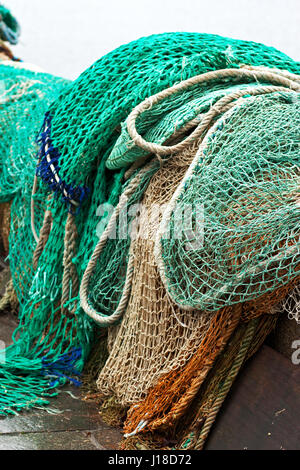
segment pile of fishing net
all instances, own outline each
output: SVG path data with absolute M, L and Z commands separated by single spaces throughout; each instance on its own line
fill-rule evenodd
M 142 148 L 155 158 L 139 169 L 124 191 L 128 199 L 128 218 L 140 211 L 138 219 L 131 228 L 131 239 L 126 260 L 121 255 L 124 250 L 124 237 L 107 231 L 96 248 L 82 284 L 82 305 L 88 314 L 103 324 L 101 313 L 116 292 L 111 294 L 112 276 L 116 278 L 127 268 L 120 304 L 126 299 L 122 324 L 109 330 L 109 357 L 98 378 L 98 388 L 103 395 L 113 396 L 121 406 L 130 407 L 125 424 L 126 437 L 125 448 L 136 443 L 136 434 L 157 431 L 175 439 L 183 447 L 202 448 L 212 423 L 235 377 L 244 361 L 255 352 L 274 326 L 283 302 L 288 302 L 299 281 L 299 145 L 300 106 L 298 77 L 293 77 L 294 92 L 283 87 L 255 84 L 225 88 L 216 102 L 216 91 L 207 93 L 204 100 L 196 100 L 195 113 L 190 113 L 194 102 L 179 107 L 182 124 L 174 118 L 176 141 L 181 127 L 187 129 L 184 112 L 197 128 L 186 139 L 170 147 L 150 144 L 135 132 L 131 120 L 140 117 L 139 125 L 147 135 L 158 141 L 160 133 L 166 135 L 171 113 L 147 130 L 148 120 L 142 113 L 156 113 L 155 106 L 162 107 L 161 100 L 188 86 L 186 82 L 143 103 L 127 119 L 127 128 L 116 143 L 108 162 L 117 155 L 121 164 Z M 118 213 L 118 222 L 125 217 L 121 197 Z M 108 230 L 124 230 L 122 223 L 115 223 Z M 133 140 L 124 146 L 127 131 Z M 218 75 L 225 76 L 232 72 L 221 71 Z M 204 103 L 199 115 L 199 102 Z M 145 189 L 141 197 L 141 186 Z M 145 176 L 149 181 L 146 188 Z
M 201 448 L 217 413 L 242 364 L 256 351 L 275 324 L 282 306 L 294 301 L 299 279 L 299 116 L 300 65 L 278 51 L 260 44 L 195 33 L 169 33 L 140 39 L 117 49 L 99 60 L 70 85 L 52 78 L 61 88 L 58 96 L 48 108 L 40 134 L 38 158 L 33 157 L 35 125 L 25 123 L 28 150 L 14 150 L 13 174 L 2 162 L 0 176 L 5 202 L 12 201 L 9 243 L 9 257 L 13 283 L 20 305 L 20 325 L 14 336 L 14 344 L 6 351 L 7 361 L 0 365 L 1 382 L 0 415 L 49 403 L 49 396 L 58 394 L 58 386 L 70 381 L 76 383 L 100 329 L 104 335 L 101 341 L 101 369 L 97 383 L 106 411 L 112 405 L 126 410 L 124 448 L 137 447 L 144 441 L 151 447 Z M 25 112 L 15 116 L 15 128 L 23 123 Z M 25 87 L 17 84 L 18 96 Z M 35 89 L 26 84 L 26 94 Z M 51 77 L 42 74 L 41 82 Z

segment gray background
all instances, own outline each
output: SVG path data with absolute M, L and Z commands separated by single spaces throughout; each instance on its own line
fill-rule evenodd
M 12 10 L 22 26 L 22 34 L 20 43 L 14 50 L 16 54 L 25 60 L 40 66 L 47 72 L 73 79 L 102 55 L 122 44 L 146 35 L 168 31 L 194 31 L 218 34 L 239 39 L 252 40 L 276 47 L 296 60 L 300 60 L 299 39 L 300 9 L 300 0 L 137 0 L 3 0 L 4 4 Z

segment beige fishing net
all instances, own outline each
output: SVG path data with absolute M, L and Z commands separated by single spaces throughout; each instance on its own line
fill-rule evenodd
M 185 364 L 191 358 L 198 348 L 206 334 L 215 312 L 184 311 L 180 309 L 171 302 L 161 281 L 154 258 L 154 240 L 165 204 L 169 201 L 187 169 L 199 144 L 198 142 L 174 158 L 170 158 L 156 173 L 152 178 L 141 202 L 140 222 L 136 229 L 136 234 L 131 247 L 134 258 L 134 270 L 131 293 L 125 315 L 120 326 L 110 328 L 108 336 L 108 348 L 110 352 L 109 358 L 101 372 L 98 381 L 98 389 L 105 395 L 113 394 L 122 405 L 129 405 L 145 397 L 148 391 L 157 381 L 159 377 Z

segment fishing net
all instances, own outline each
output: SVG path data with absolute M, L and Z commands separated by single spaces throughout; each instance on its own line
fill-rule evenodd
M 15 62 L 9 61 L 4 64 L 0 62 L 0 87 L 1 91 L 0 118 L 1 137 L 0 146 L 0 212 L 1 216 L 0 241 L 4 255 L 8 253 L 8 237 L 11 219 L 10 215 L 12 200 L 15 196 L 27 191 L 29 195 L 32 178 L 36 165 L 36 155 L 38 147 L 36 141 L 36 137 L 39 131 L 44 114 L 51 102 L 60 92 L 67 85 L 68 81 L 45 74 L 40 74 L 15 66 Z M 20 250 L 33 250 L 33 242 L 29 233 Z M 19 263 L 17 258 L 11 257 L 12 266 Z M 24 209 L 20 207 L 16 209 L 20 218 Z M 23 226 L 25 219 L 20 219 Z M 24 265 L 21 271 L 26 271 Z M 17 235 L 13 231 L 11 236 Z
M 183 308 L 197 308 L 205 310 L 213 310 L 255 298 L 288 282 L 300 273 L 299 246 L 300 184 L 299 159 L 300 93 L 289 93 L 285 96 L 262 96 L 247 100 L 215 124 L 207 136 L 193 162 L 193 166 L 185 176 L 170 205 L 176 208 L 195 205 L 203 208 L 204 220 L 204 239 L 196 246 L 197 241 L 191 232 L 180 238 L 173 235 L 178 223 L 174 209 L 167 214 L 164 229 L 171 231 L 171 236 L 166 240 L 159 236 L 157 244 L 157 255 L 162 277 L 175 303 Z M 195 215 L 192 224 L 196 227 L 197 222 Z
M 292 107 L 287 94 L 295 95 L 295 73 L 299 73 L 299 65 L 280 52 L 262 45 L 201 34 L 170 33 L 144 38 L 119 48 L 98 61 L 71 84 L 48 75 L 0 66 L 5 84 L 4 94 L 8 99 L 1 108 L 5 113 L 6 106 L 21 105 L 19 127 L 8 120 L 3 135 L 26 132 L 11 154 L 9 149 L 13 142 L 5 146 L 6 156 L 0 167 L 0 196 L 5 203 L 12 200 L 9 242 L 9 256 L 13 282 L 20 304 L 20 324 L 14 335 L 14 343 L 6 352 L 6 362 L 0 365 L 1 384 L 0 413 L 5 414 L 46 404 L 50 396 L 56 394 L 58 386 L 70 380 L 76 383 L 93 343 L 95 324 L 84 311 L 104 327 L 110 326 L 108 346 L 121 368 L 118 372 L 109 356 L 98 382 L 107 395 L 113 393 L 124 403 L 130 404 L 141 398 L 152 400 L 151 393 L 163 377 L 169 377 L 170 389 L 158 390 L 158 396 L 165 392 L 167 408 L 161 407 L 149 418 L 149 423 L 165 417 L 169 409 L 194 385 L 193 397 L 186 401 L 186 409 L 245 313 L 239 302 L 212 310 L 195 308 L 187 312 L 171 300 L 169 287 L 160 276 L 154 248 L 154 240 L 132 240 L 115 221 L 127 213 L 127 219 L 135 228 L 136 213 L 129 208 L 143 201 L 148 205 L 172 201 L 176 183 L 180 184 L 193 157 L 187 147 L 165 162 L 165 154 L 144 163 L 148 156 L 158 153 L 138 145 L 130 129 L 129 113 L 147 97 L 196 75 L 225 69 L 229 72 L 202 83 L 195 83 L 177 95 L 167 96 L 162 105 L 151 102 L 152 112 L 137 117 L 137 130 L 158 145 L 170 140 L 173 145 L 179 145 L 203 124 L 211 107 L 232 94 L 265 85 L 284 88 L 282 102 Z M 38 101 L 39 95 L 47 110 L 40 134 L 38 159 L 34 158 L 36 146 L 31 112 Z M 280 278 L 270 295 L 289 285 L 294 279 L 294 261 L 285 264 L 290 274 Z M 126 428 L 128 433 L 135 431 L 145 414 L 142 404 L 135 417 L 131 411 Z M 242 68 L 246 65 L 274 67 L 271 81 L 260 71 Z M 132 351 L 122 348 L 122 355 L 117 358 L 116 344 L 122 339 Z M 154 235 L 158 227 L 160 217 L 148 226 Z M 220 113 L 216 113 L 206 125 L 205 135 Z M 15 89 L 9 81 L 12 69 L 18 85 Z M 127 367 L 132 381 L 132 388 L 125 385 Z M 289 190 L 290 168 L 283 168 Z M 79 284 L 85 293 L 80 306 Z M 193 142 L 201 145 L 202 134 Z M 200 371 L 194 383 L 195 370 Z M 45 88 L 51 95 L 43 96 Z M 133 286 L 136 295 L 129 294 Z M 31 98 L 26 104 L 27 93 Z M 108 363 L 113 369 L 109 374 Z
M 24 174 L 32 178 L 35 170 L 37 149 L 36 136 L 38 135 L 45 112 L 50 104 L 68 84 L 67 80 L 57 78 L 47 74 L 40 74 L 24 69 L 15 66 L 12 61 L 9 66 L 0 63 L 0 88 L 1 92 L 0 117 L 1 136 L 0 149 L 0 202 L 6 202 L 11 200 L 17 192 L 21 190 L 23 182 Z
M 58 177 L 53 180 L 53 174 L 44 152 L 41 152 L 40 175 L 53 191 L 61 193 L 66 200 L 74 199 L 80 203 L 86 196 L 86 187 L 91 188 L 95 176 L 94 169 L 97 161 L 106 159 L 105 154 L 109 145 L 114 144 L 118 135 L 118 128 L 133 108 L 147 97 L 176 83 L 191 77 L 208 71 L 229 68 L 238 68 L 243 64 L 279 68 L 294 73 L 298 71 L 298 64 L 280 52 L 260 44 L 244 41 L 239 41 L 212 35 L 192 33 L 165 33 L 144 38 L 125 45 L 103 57 L 81 75 L 65 93 L 51 105 L 44 127 L 53 148 L 49 153 Z
M 185 363 L 195 353 L 207 331 L 214 313 L 210 314 L 194 310 L 187 315 L 171 302 L 158 274 L 153 252 L 155 235 L 159 225 L 162 207 L 171 199 L 175 186 L 179 183 L 187 169 L 195 149 L 191 148 L 178 158 L 171 159 L 153 175 L 141 200 L 141 213 L 136 227 L 132 226 L 132 240 L 129 256 L 133 258 L 133 274 L 129 301 L 121 325 L 116 327 L 116 331 L 109 331 L 110 355 L 98 378 L 98 389 L 105 395 L 114 394 L 121 405 L 127 405 L 135 402 L 144 397 L 160 376 Z M 95 277 L 97 281 L 91 291 L 91 299 L 99 308 L 103 303 L 103 294 L 106 286 L 104 276 L 97 272 Z M 111 261 L 112 266 L 116 264 L 115 255 Z M 119 249 L 114 249 L 114 253 L 119 253 Z M 109 262 L 108 271 L 112 267 Z
M 177 429 L 178 441 L 177 448 L 184 449 L 193 448 L 191 449 L 202 450 L 203 446 L 218 412 L 234 380 L 243 364 L 256 352 L 263 343 L 265 339 L 275 326 L 279 315 L 261 315 L 259 319 L 250 321 L 250 323 L 241 323 L 235 331 L 223 352 L 218 358 L 192 403 L 189 409 L 182 418 L 183 421 L 177 425 Z
M 153 239 L 161 241 L 161 233 L 165 231 L 165 221 L 176 204 L 169 203 L 163 215 L 152 220 L 148 210 L 158 203 L 161 208 L 183 189 L 194 192 L 185 207 L 203 206 L 203 200 L 198 201 L 202 190 L 209 190 L 213 182 L 219 184 L 215 201 L 209 193 L 207 199 L 218 216 L 220 199 L 227 215 L 232 199 L 240 210 L 227 218 L 233 223 L 234 236 L 230 241 L 230 256 L 240 238 L 246 238 L 248 247 L 251 240 L 250 228 L 262 225 L 259 237 L 263 250 L 259 257 L 269 256 L 261 233 L 271 235 L 267 223 L 272 223 L 277 211 L 284 213 L 286 204 L 288 214 L 293 214 L 294 224 L 287 233 L 296 244 L 299 240 L 297 207 L 299 172 L 297 152 L 299 145 L 297 139 L 298 93 L 285 90 L 267 89 L 272 95 L 265 95 L 266 89 L 235 87 L 232 95 L 239 100 L 229 106 L 232 89 L 220 96 L 225 114 L 217 120 L 211 108 L 206 115 L 198 116 L 198 125 L 212 123 L 211 127 L 202 142 L 194 142 L 185 152 L 171 155 L 151 179 L 140 201 L 145 214 L 140 216 L 134 231 L 134 241 L 127 245 L 127 271 L 123 256 L 121 266 L 118 257 L 125 247 L 119 236 L 106 242 L 105 249 L 100 241 L 101 251 L 95 250 L 95 255 L 100 257 L 95 283 L 91 290 L 90 299 L 98 309 L 103 309 L 103 299 L 110 300 L 105 294 L 110 283 L 107 278 L 123 271 L 127 277 L 123 285 L 129 299 L 122 324 L 113 331 L 109 357 L 98 379 L 98 386 L 101 394 L 114 394 L 123 406 L 136 402 L 146 394 L 146 399 L 130 409 L 125 426 L 127 438 L 143 431 L 171 428 L 187 410 L 218 356 L 241 319 L 245 321 L 272 312 L 272 308 L 280 302 L 299 280 L 298 274 L 299 248 L 293 245 L 293 257 L 287 257 L 286 265 L 296 269 L 283 281 L 262 292 L 258 290 L 253 294 L 235 301 L 230 300 L 214 306 L 215 295 L 207 308 L 178 310 L 168 295 L 172 291 L 167 283 L 163 284 L 158 273 L 159 261 Z M 167 243 L 182 243 L 184 254 L 175 252 L 174 265 L 182 270 L 178 276 L 187 274 L 184 255 L 194 255 L 195 248 L 191 243 L 199 240 L 199 231 L 192 239 L 190 229 L 185 240 L 175 238 L 174 231 L 168 231 Z M 215 138 L 218 132 L 226 129 L 227 119 L 232 119 L 229 138 L 217 145 L 213 155 L 206 161 L 206 143 L 211 135 Z M 189 178 L 194 165 L 201 169 L 199 161 L 218 170 L 203 181 Z M 118 158 L 122 163 L 123 155 L 140 158 L 132 140 L 127 149 L 122 135 L 117 142 Z M 192 260 L 189 264 L 195 271 L 188 276 L 191 282 L 188 300 L 192 300 L 193 284 L 203 284 L 199 278 L 203 263 Z M 282 124 L 282 115 L 288 115 L 289 105 L 291 115 L 286 117 L 287 129 L 291 128 L 291 135 L 280 143 L 277 125 Z M 243 159 L 241 123 L 251 131 L 246 154 Z M 264 184 L 263 193 L 268 195 L 258 206 L 260 211 L 253 211 L 254 200 L 253 193 L 259 195 Z M 227 196 L 221 192 L 230 180 L 230 175 L 235 182 Z M 224 258 L 222 251 L 219 255 L 230 273 L 232 256 Z M 213 247 L 207 225 L 204 218 L 204 234 L 208 233 L 208 246 Z M 140 193 L 141 186 L 136 184 L 136 177 L 131 184 L 133 192 Z M 184 225 L 178 217 L 179 202 L 174 228 Z M 241 276 L 236 276 L 237 292 L 242 288 Z M 277 245 L 269 239 L 271 258 Z M 170 257 L 164 260 L 163 267 L 173 267 Z M 248 201 L 246 190 L 254 191 L 250 194 L 251 207 L 247 207 Z M 225 142 L 229 150 L 225 157 L 221 154 Z M 263 134 L 258 120 L 265 117 Z M 245 225 L 246 234 L 239 235 L 239 230 Z M 242 196 L 239 200 L 232 188 L 239 191 Z M 289 243 L 281 253 L 288 255 Z M 280 167 L 287 161 L 287 173 Z M 200 329 L 195 328 L 195 317 L 199 323 Z M 272 114 L 272 104 L 279 114 Z M 125 300 L 123 291 L 119 305 Z M 242 219 L 241 214 L 247 217 L 246 224 Z M 277 272 L 271 269 L 271 279 Z M 286 189 L 290 183 L 291 195 Z M 143 144 L 147 148 L 151 151 L 150 144 Z M 197 227 L 192 218 L 192 227 Z M 110 155 L 116 155 L 115 148 Z M 220 155 L 220 161 L 213 165 Z M 145 173 L 145 166 L 139 173 Z M 187 129 L 182 118 L 183 128 Z M 265 213 L 269 218 L 263 220 Z M 109 258 L 108 267 L 104 267 Z M 229 232 L 225 225 L 224 232 Z M 246 98 L 238 98 L 244 94 Z
M 258 302 L 259 310 L 259 315 L 255 318 L 248 320 L 248 313 L 254 305 L 239 304 L 219 310 L 211 323 L 208 333 L 201 343 L 197 351 L 184 367 L 180 367 L 162 376 L 150 391 L 145 399 L 132 405 L 127 415 L 127 419 L 124 428 L 128 437 L 135 435 L 140 432 L 157 431 L 170 432 L 187 412 L 192 402 L 202 388 L 204 382 L 215 362 L 223 351 L 232 334 L 242 328 L 246 318 L 250 325 L 266 313 L 272 314 L 272 309 L 278 300 L 266 295 L 262 302 Z M 248 346 L 258 338 L 250 335 Z M 278 297 L 282 300 L 287 293 L 283 290 Z
M 32 277 L 31 261 L 35 243 L 33 236 L 29 229 L 31 217 L 30 209 L 33 178 L 37 161 L 36 156 L 38 148 L 36 141 L 44 114 L 52 100 L 68 85 L 68 81 L 45 74 L 41 74 L 17 67 L 11 61 L 8 66 L 0 64 L 1 101 L 0 114 L 1 139 L 0 146 L 0 204 L 2 219 L 0 234 L 4 254 L 8 254 L 8 234 L 11 234 L 11 242 L 14 246 L 15 254 L 10 256 L 10 265 L 15 281 L 15 287 L 21 301 L 27 299 Z M 36 214 L 36 221 L 44 215 L 40 211 L 40 215 Z M 27 261 L 23 264 L 19 262 L 22 257 Z M 40 209 L 43 209 L 44 201 L 40 205 Z M 37 201 L 36 206 L 36 213 L 39 206 Z
M 232 383 L 243 364 L 257 351 L 276 324 L 278 317 L 278 315 L 262 315 L 258 321 L 252 319 L 252 324 L 240 323 L 231 336 L 226 346 L 213 365 L 210 371 L 179 421 L 168 429 L 168 434 L 146 432 L 140 435 L 134 435 L 122 440 L 121 448 L 127 450 L 146 449 L 156 448 L 175 449 L 202 449 L 210 429 Z M 246 345 L 242 344 L 246 338 Z
M 298 284 L 283 300 L 278 306 L 278 310 L 285 313 L 288 317 L 291 320 L 295 320 L 299 325 L 300 323 L 300 287 Z
M 4 41 L 9 41 L 9 36 L 7 33 L 8 30 L 17 32 L 16 41 L 19 33 L 19 26 L 16 20 L 6 8 L 2 5 L 0 5 L 0 60 L 1 62 L 14 59 L 13 54 L 10 49 Z M 2 203 L 0 198 L 0 254 L 4 256 L 8 254 L 8 239 L 10 223 L 10 203 Z M 0 90 L 1 94 L 5 91 L 5 86 L 2 82 Z M 0 192 L 1 190 L 1 183 L 0 185 Z M 3 95 L 1 98 L 3 99 Z
M 35 320 L 32 311 L 36 311 L 38 306 L 30 296 L 34 274 L 32 263 L 35 244 L 31 229 L 31 195 L 35 170 L 37 162 L 36 156 L 38 149 L 36 138 L 39 132 L 44 115 L 49 105 L 69 83 L 67 80 L 27 70 L 25 65 L 7 60 L 0 64 L 0 82 L 1 92 L 0 115 L 1 136 L 0 169 L 0 215 L 1 219 L 0 234 L 1 255 L 9 255 L 10 267 L 14 282 L 14 289 L 10 281 L 1 302 L 1 309 L 15 304 L 14 298 L 16 289 L 20 305 L 20 324 L 14 335 L 15 344 L 6 351 L 6 362 L 1 364 L 1 414 L 13 413 L 20 409 L 45 403 L 44 393 L 49 387 L 51 380 L 47 371 L 47 356 L 54 345 L 53 337 L 57 331 L 60 338 L 67 334 L 67 327 L 63 321 L 57 324 L 46 316 L 45 325 L 50 337 L 44 343 L 45 331 L 41 326 L 40 320 Z M 35 206 L 35 222 L 38 229 L 41 225 L 45 206 L 45 200 L 37 200 Z M 60 364 L 52 366 L 57 374 L 60 370 Z M 26 333 L 30 324 L 32 329 L 29 338 Z M 26 371 L 32 375 L 26 381 Z M 8 240 L 10 234 L 10 242 L 11 250 L 9 250 Z M 62 363 L 69 358 L 62 356 Z M 48 291 L 51 291 L 52 285 L 48 285 Z M 52 304 L 52 312 L 57 307 Z M 44 354 L 38 353 L 41 347 Z M 59 346 L 56 354 L 60 356 Z M 32 349 L 28 355 L 28 347 Z

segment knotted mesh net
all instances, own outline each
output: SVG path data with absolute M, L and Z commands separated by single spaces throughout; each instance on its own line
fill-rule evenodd
M 193 162 L 193 167 L 184 178 L 171 204 L 174 208 L 167 216 L 164 228 L 172 233 L 165 241 L 163 232 L 157 242 L 157 255 L 163 277 L 174 302 L 184 308 L 197 308 L 205 310 L 215 310 L 226 305 L 250 300 L 275 289 L 281 284 L 285 284 L 299 274 L 299 237 L 300 193 L 299 154 L 300 94 L 290 92 L 286 95 L 262 96 L 246 99 L 216 123 L 207 136 Z M 199 239 L 196 232 L 198 222 L 195 213 L 191 215 L 191 226 L 195 228 L 195 233 L 189 232 L 176 237 L 178 222 L 175 211 L 185 207 L 202 207 L 203 225 L 202 230 L 203 240 Z
M 160 278 L 154 256 L 154 242 L 164 208 L 171 198 L 175 187 L 179 183 L 187 169 L 196 147 L 175 158 L 171 159 L 154 173 L 140 201 L 141 206 L 139 220 L 131 228 L 131 242 L 128 255 L 133 258 L 133 275 L 128 303 L 121 325 L 111 328 L 109 332 L 110 355 L 98 378 L 98 389 L 105 395 L 114 394 L 122 406 L 134 403 L 147 395 L 148 391 L 157 381 L 160 376 L 186 363 L 196 351 L 206 334 L 214 314 L 195 310 L 187 315 L 171 302 Z M 105 291 L 104 277 L 106 273 L 111 271 L 111 264 L 116 265 L 117 260 L 114 256 L 104 273 L 96 275 L 97 282 L 91 291 L 91 299 L 99 307 Z
M 168 414 L 174 405 L 177 418 L 185 412 L 241 319 L 261 315 L 284 298 L 288 290 L 295 287 L 297 272 L 296 216 L 287 217 L 295 205 L 296 147 L 297 137 L 290 122 L 297 122 L 298 104 L 296 85 L 269 98 L 247 97 L 226 123 L 235 132 L 234 119 L 245 135 L 242 116 L 245 112 L 255 136 L 248 132 L 249 148 L 260 148 L 248 169 L 246 143 L 240 148 L 244 167 L 234 172 L 240 191 L 246 183 L 246 175 L 256 183 L 256 190 L 249 188 L 235 201 L 246 206 L 238 212 L 227 185 L 212 193 L 224 214 L 218 222 L 226 233 L 226 223 L 244 231 L 243 216 L 251 229 L 260 210 L 265 229 L 274 226 L 266 221 L 266 213 L 270 211 L 274 221 L 278 221 L 274 202 L 264 195 L 260 179 L 254 176 L 255 168 L 271 189 L 286 223 L 270 232 L 275 244 L 271 250 L 266 237 L 261 241 L 263 248 L 258 256 L 258 237 L 246 251 L 243 231 L 235 235 L 241 249 L 235 254 L 235 245 L 223 248 L 223 231 L 218 231 L 220 252 L 212 251 L 207 258 L 214 267 L 222 252 L 226 259 L 221 267 L 234 287 L 231 299 L 227 289 L 224 295 L 214 297 L 209 307 L 197 280 L 198 272 L 188 263 L 185 250 L 180 251 L 171 237 L 163 246 L 162 255 L 180 287 L 178 299 L 157 260 L 155 241 L 165 214 L 164 210 L 148 224 L 136 225 L 136 214 L 131 207 L 142 202 L 148 207 L 171 202 L 198 150 L 205 135 L 216 122 L 217 113 L 203 133 L 183 151 L 175 153 L 168 161 L 137 145 L 129 131 L 127 119 L 133 108 L 152 95 L 198 74 L 223 69 L 240 70 L 244 65 L 274 68 L 274 73 L 294 82 L 290 74 L 299 74 L 299 65 L 280 52 L 262 45 L 202 34 L 170 33 L 144 38 L 119 48 L 98 61 L 71 84 L 52 76 L 0 65 L 4 90 L 0 110 L 3 115 L 3 147 L 0 159 L 0 202 L 11 202 L 9 257 L 13 282 L 20 304 L 20 324 L 14 336 L 14 343 L 6 352 L 6 362 L 0 365 L 1 384 L 0 413 L 5 414 L 46 404 L 59 385 L 71 380 L 76 383 L 92 346 L 95 324 L 80 305 L 79 284 L 87 288 L 87 311 L 97 310 L 95 318 L 101 326 L 113 326 L 109 332 L 110 355 L 99 377 L 98 385 L 105 395 L 114 394 L 122 404 L 131 405 L 140 400 L 141 405 L 131 410 L 126 427 L 128 434 L 140 429 L 148 404 L 158 403 L 146 420 L 154 430 L 171 424 Z M 143 136 L 157 144 L 178 144 L 200 126 L 210 109 L 221 99 L 239 90 L 280 84 L 248 75 L 242 78 L 234 77 L 216 78 L 209 83 L 197 84 L 149 110 L 137 119 L 137 129 Z M 232 167 L 238 162 L 232 156 L 240 144 L 238 137 L 233 141 L 219 129 L 215 142 L 209 141 L 211 155 L 220 147 L 231 145 L 232 153 L 224 151 L 225 167 L 209 160 L 203 171 L 196 174 L 199 184 L 193 190 L 197 199 L 207 194 L 203 179 L 213 167 L 218 180 L 222 175 L 221 167 L 235 187 Z M 266 261 L 272 252 L 283 263 L 274 276 L 269 268 L 266 277 L 267 288 L 251 286 L 240 291 L 237 283 L 241 263 L 252 265 Z M 128 194 L 127 218 L 137 234 L 148 226 L 151 237 L 133 240 L 117 225 L 114 237 L 106 237 L 114 229 L 114 212 L 109 209 L 123 203 L 122 196 Z M 179 298 L 192 276 L 190 310 L 186 311 Z M 255 132 L 255 111 L 272 137 L 270 144 L 261 130 Z M 271 128 L 270 113 L 276 123 L 281 118 L 287 141 Z M 83 281 L 95 248 L 101 244 L 87 283 Z M 36 159 L 36 134 L 41 125 L 39 151 Z M 262 203 L 253 209 L 256 193 Z M 240 303 L 246 300 L 254 303 L 245 309 Z M 245 341 L 253 340 L 253 326 Z M 231 207 L 225 208 L 224 198 L 230 200 Z M 216 216 L 211 203 L 211 223 Z M 189 188 L 183 188 L 185 197 L 190 197 Z M 243 213 L 253 211 L 253 219 Z M 290 256 L 282 256 L 285 248 Z
M 98 379 L 99 390 L 104 394 L 114 394 L 122 406 L 134 403 L 129 412 L 125 427 L 127 438 L 144 431 L 171 428 L 186 411 L 197 395 L 213 364 L 234 330 L 243 321 L 277 311 L 275 307 L 299 281 L 298 189 L 299 185 L 298 142 L 298 92 L 272 90 L 270 95 L 256 89 L 252 98 L 249 88 L 239 87 L 246 96 L 232 105 L 224 107 L 224 114 L 211 122 L 211 127 L 203 139 L 188 146 L 186 151 L 171 156 L 152 177 L 140 201 L 143 211 L 134 230 L 134 239 L 128 246 L 128 258 L 133 257 L 133 273 L 128 303 L 121 326 L 111 332 L 110 355 Z M 225 267 L 235 280 L 239 299 L 235 300 L 232 286 L 228 290 L 232 297 L 220 298 L 215 291 L 198 312 L 193 309 L 193 290 L 201 286 L 200 298 L 206 300 L 207 285 L 200 277 L 204 263 L 196 257 L 208 247 L 212 259 L 216 250 L 218 257 L 214 265 L 220 268 Z M 100 257 L 95 283 L 91 291 L 90 300 L 99 308 L 106 291 L 104 280 L 118 262 L 112 251 L 108 270 Z M 248 268 L 256 277 L 253 282 L 257 291 L 251 292 L 251 284 L 247 278 L 248 297 L 243 291 L 243 276 L 233 272 L 232 265 L 243 270 L 242 262 L 249 260 L 256 265 Z M 186 287 L 186 302 L 180 304 L 168 282 L 164 270 L 171 271 L 173 266 L 176 283 L 183 282 Z M 123 162 L 122 148 L 126 158 L 141 158 L 132 140 L 127 147 L 122 136 L 116 144 L 119 161 Z M 276 215 L 286 213 L 286 236 L 279 235 L 279 243 L 272 241 L 271 236 L 276 237 L 281 226 Z M 188 230 L 178 233 L 178 227 L 184 227 L 182 208 L 191 208 Z M 283 271 L 281 263 L 293 269 L 285 279 L 276 280 L 276 265 L 279 272 Z M 255 257 L 254 261 L 243 251 L 237 263 L 231 254 L 240 249 L 239 243 Z M 155 219 L 149 217 L 149 209 L 158 203 L 163 212 Z M 217 289 L 218 285 L 212 268 L 204 266 L 212 286 Z M 251 136 L 243 148 L 243 127 Z M 200 225 L 196 218 L 196 204 L 202 208 Z M 158 245 L 169 248 L 168 254 L 162 257 Z M 228 241 L 229 256 L 224 255 L 226 236 L 232 236 Z M 208 178 L 200 179 L 194 168 L 202 175 L 208 167 Z M 211 227 L 223 230 L 219 240 Z M 248 348 L 254 347 L 257 338 L 251 337 Z M 229 134 L 220 142 L 216 139 L 224 132 Z M 224 281 L 220 288 L 222 295 L 225 277 L 223 273 L 218 277 Z M 182 202 L 181 196 L 188 193 L 191 198 Z M 284 246 L 280 241 L 286 237 L 290 240 Z M 266 288 L 268 278 L 273 282 L 271 288 Z M 200 330 L 193 323 L 196 316 L 199 322 Z M 272 270 L 263 256 L 271 259 Z M 205 115 L 199 115 L 198 123 L 205 119 Z M 284 135 L 279 130 L 281 124 L 285 129 Z M 166 221 L 172 226 L 166 231 Z M 230 367 L 235 365 L 233 354 Z M 232 224 L 229 229 L 223 220 Z M 171 351 L 174 339 L 177 346 Z M 176 327 L 169 327 L 171 319 Z M 214 146 L 207 150 L 212 140 Z M 216 187 L 215 199 L 212 191 Z M 215 248 L 214 240 L 220 244 Z M 111 155 L 117 155 L 114 148 Z

